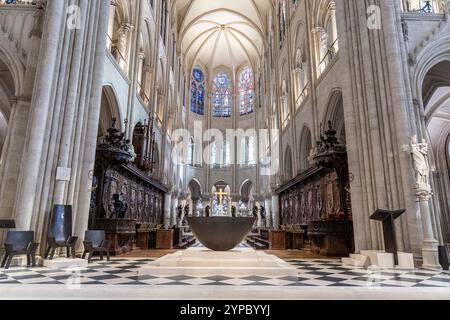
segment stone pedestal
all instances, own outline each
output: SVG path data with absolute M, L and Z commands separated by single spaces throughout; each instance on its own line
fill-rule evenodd
M 371 266 L 375 266 L 384 269 L 395 269 L 393 268 L 401 269 L 405 269 L 410 270 L 415 269 L 414 262 L 413 254 L 409 253 L 402 252 L 398 252 L 398 265 L 395 267 L 394 256 L 392 253 L 387 253 L 382 250 L 362 250 L 359 255 L 351 255 L 351 258 L 356 259 L 359 257 L 367 257 L 369 261 L 363 267 Z
M 184 251 L 179 251 L 173 254 L 165 256 L 143 267 L 138 270 L 138 276 L 152 276 L 159 277 L 180 276 L 201 277 L 214 275 L 219 276 L 237 277 L 256 276 L 276 278 L 283 277 L 298 277 L 298 270 L 286 262 L 275 256 L 249 248 L 240 248 L 225 252 L 217 252 L 203 248 L 191 248 Z
M 411 269 L 415 269 L 414 259 L 413 254 L 409 253 L 399 252 L 398 255 L 398 260 L 399 264 L 397 267 L 397 268 L 402 269 L 406 269 L 410 270 Z
M 38 265 L 41 266 L 53 269 L 72 268 L 83 268 L 88 266 L 88 260 L 86 259 L 79 259 L 59 258 L 51 260 L 47 260 L 42 258 L 39 258 L 37 262 Z
M 422 268 L 426 269 L 437 270 L 442 270 L 439 260 L 438 243 L 433 233 L 430 211 L 429 204 L 432 195 L 431 188 L 426 186 L 422 187 L 416 187 L 416 195 L 418 199 L 419 203 L 423 232 L 422 254 L 423 262 Z

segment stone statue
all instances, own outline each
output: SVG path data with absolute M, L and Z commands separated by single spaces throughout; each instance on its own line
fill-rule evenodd
M 413 160 L 413 168 L 415 172 L 416 188 L 422 188 L 429 189 L 430 187 L 429 181 L 430 169 L 428 162 L 428 145 L 425 140 L 422 140 L 422 143 L 418 143 L 418 139 L 416 135 L 411 138 L 411 152 Z

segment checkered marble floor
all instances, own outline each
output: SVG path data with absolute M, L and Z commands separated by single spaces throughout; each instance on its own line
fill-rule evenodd
M 96 261 L 87 267 L 76 270 L 69 268 L 60 269 L 40 268 L 13 268 L 9 270 L 0 270 L 0 290 L 3 285 L 25 284 L 64 285 L 80 280 L 82 285 L 124 285 L 131 286 L 136 285 L 151 286 L 166 285 L 181 286 L 185 285 L 226 286 L 271 286 L 324 287 L 365 287 L 369 286 L 392 287 L 446 287 L 450 289 L 450 272 L 437 272 L 422 270 L 409 271 L 389 270 L 367 270 L 358 268 L 343 266 L 339 260 L 286 260 L 298 269 L 298 278 L 293 277 L 275 278 L 253 277 L 232 278 L 219 275 L 214 275 L 206 277 L 197 277 L 177 276 L 162 278 L 147 276 L 138 277 L 137 269 L 154 260 L 150 259 L 113 259 L 109 262 Z

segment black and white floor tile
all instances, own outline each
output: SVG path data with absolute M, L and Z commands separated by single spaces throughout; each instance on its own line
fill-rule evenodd
M 298 277 L 268 278 L 252 276 L 248 277 L 232 278 L 219 275 L 204 277 L 175 276 L 166 278 L 147 276 L 138 276 L 138 268 L 149 263 L 153 259 L 122 259 L 118 258 L 108 262 L 93 262 L 89 267 L 76 270 L 69 268 L 60 269 L 40 268 L 12 268 L 8 270 L 0 270 L 0 285 L 29 284 L 60 285 L 67 285 L 76 281 L 82 285 L 150 285 L 154 286 L 161 285 L 174 285 L 261 286 L 318 287 L 366 287 L 370 286 L 391 287 L 433 287 L 450 288 L 450 273 L 421 270 L 372 270 L 343 266 L 339 260 L 291 260 L 287 261 L 298 269 Z

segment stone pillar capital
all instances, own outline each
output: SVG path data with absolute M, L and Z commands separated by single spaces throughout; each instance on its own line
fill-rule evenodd
M 123 23 L 119 29 L 119 33 L 120 32 L 124 34 L 126 34 L 133 31 L 134 29 L 134 25 L 133 25 L 129 23 Z
M 319 26 L 318 26 L 314 28 L 310 31 L 314 34 L 320 33 L 320 34 L 325 32 L 325 29 L 323 27 Z
M 145 65 L 144 66 L 144 71 L 149 72 L 149 73 L 152 72 L 153 68 L 152 65 L 148 64 L 147 64 Z
M 431 187 L 427 186 L 424 186 L 420 187 L 420 186 L 414 188 L 416 197 L 418 198 L 419 202 L 428 202 L 431 198 L 433 194 L 432 191 Z

